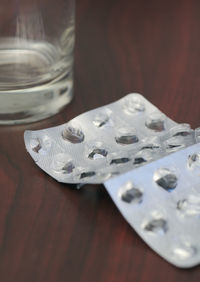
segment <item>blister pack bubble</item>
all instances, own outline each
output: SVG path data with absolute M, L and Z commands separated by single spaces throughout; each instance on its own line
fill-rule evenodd
M 42 130 L 25 132 L 25 143 L 28 151 L 38 166 L 58 181 L 66 183 L 102 183 L 110 178 L 157 159 L 184 147 L 194 143 L 194 135 L 189 125 L 185 124 L 179 125 L 166 116 L 140 94 L 133 93 L 128 95 L 116 102 L 87 112 L 60 126 Z
M 171 154 L 151 163 L 108 180 L 104 184 L 116 205 L 124 217 L 135 230 L 151 248 L 168 261 L 178 267 L 186 268 L 194 266 L 200 263 L 200 239 L 199 241 L 200 228 L 200 144 L 195 144 L 175 153 Z

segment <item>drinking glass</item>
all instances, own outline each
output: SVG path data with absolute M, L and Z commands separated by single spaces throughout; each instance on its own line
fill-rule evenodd
M 73 94 L 73 59 L 74 37 L 74 20 L 75 0 L 1 0 L 0 9 L 0 124 L 15 124 L 31 122 L 46 118 L 58 112 L 71 101 Z

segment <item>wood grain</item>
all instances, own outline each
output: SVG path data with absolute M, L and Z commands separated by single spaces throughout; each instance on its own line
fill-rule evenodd
M 88 185 L 79 191 L 74 190 L 72 186 L 59 184 L 37 168 L 25 150 L 23 139 L 24 129 L 38 129 L 58 125 L 90 109 L 112 102 L 130 92 L 140 92 L 169 116 L 178 122 L 188 122 L 194 127 L 200 126 L 200 35 L 200 2 L 196 0 L 170 0 L 166 1 L 154 0 L 149 1 L 141 0 L 103 0 L 99 1 L 77 0 L 75 67 L 75 96 L 73 102 L 61 113 L 50 119 L 32 125 L 9 127 L 0 127 L 0 281 L 5 282 L 78 282 L 120 282 L 124 281 L 145 282 L 189 282 L 196 282 L 200 280 L 200 266 L 189 270 L 177 269 L 166 262 L 153 252 L 126 223 L 101 185 Z

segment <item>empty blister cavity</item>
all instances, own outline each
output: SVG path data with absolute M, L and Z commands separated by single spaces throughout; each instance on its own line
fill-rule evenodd
M 180 260 L 183 261 L 188 260 L 196 256 L 197 252 L 198 252 L 196 247 L 192 244 L 186 241 L 187 242 L 178 242 L 177 245 L 173 246 L 171 253 L 174 259 Z
M 142 162 L 148 162 L 156 159 L 162 156 L 161 154 L 163 153 L 160 141 L 160 139 L 156 137 L 151 137 L 153 138 L 148 138 L 142 139 L 142 146 L 140 147 L 140 151 L 136 154 L 134 164 L 140 163 L 140 161 Z M 142 160 L 143 158 L 143 161 Z
M 130 145 L 136 143 L 140 142 L 139 141 L 139 139 L 134 129 L 132 128 L 128 129 L 124 128 L 120 128 L 122 129 L 118 129 L 118 132 L 116 134 L 115 140 L 117 144 L 124 145 Z
M 44 155 L 47 154 L 51 147 L 52 143 L 51 139 L 46 135 L 44 135 L 40 137 L 32 138 L 30 140 L 30 146 L 32 150 L 32 151 L 38 154 Z
M 94 146 L 87 148 L 86 155 L 87 153 L 87 157 L 91 160 L 95 160 L 104 159 L 106 158 L 108 154 L 108 150 L 105 147 L 103 143 L 99 142 L 97 142 Z
M 69 155 L 63 154 L 59 154 L 55 156 L 52 162 L 50 167 L 54 173 L 62 174 L 64 175 L 73 173 L 75 166 L 72 160 L 71 160 Z
M 138 165 L 142 165 L 148 162 L 151 158 L 151 152 L 147 152 L 146 150 L 142 151 L 138 152 L 140 153 L 133 154 L 133 165 L 138 166 Z
M 145 105 L 140 95 L 134 94 L 137 96 L 130 95 L 125 98 L 124 104 L 123 106 L 124 110 L 126 113 L 131 115 L 132 114 L 143 112 L 145 111 Z
M 75 168 L 74 164 L 72 163 L 74 162 L 70 162 L 66 163 L 63 167 L 62 170 L 64 174 L 68 174 L 72 173 Z
M 136 165 L 138 165 L 146 163 L 148 161 L 143 157 L 136 157 L 134 160 L 133 164 Z
M 146 233 L 144 234 L 153 235 L 162 235 L 166 234 L 169 229 L 168 222 L 168 221 L 164 215 L 160 210 L 156 210 L 156 209 L 152 211 L 149 211 L 150 215 L 146 216 L 143 221 L 140 227 L 142 231 Z
M 41 149 L 42 148 L 41 141 L 39 138 L 34 138 L 30 140 L 30 146 L 33 152 L 34 151 L 35 153 L 39 153 L 39 152 Z
M 90 183 L 92 178 L 93 179 L 97 176 L 97 172 L 95 170 L 92 166 L 87 166 L 89 167 L 78 167 L 77 166 L 76 171 L 74 175 L 74 180 L 75 178 L 78 184 L 78 181 L 81 181 L 79 182 L 80 184 L 82 180 L 82 183 Z
M 166 118 L 166 116 L 164 114 L 158 113 L 157 112 L 152 114 L 148 117 L 147 118 L 145 122 L 145 125 L 147 128 L 156 132 L 161 132 L 165 130 L 166 128 L 165 124 Z
M 141 150 L 148 150 L 156 152 L 161 148 L 161 142 L 159 138 L 155 136 L 151 137 L 148 137 L 144 138 L 141 140 L 142 144 Z
M 186 143 L 185 145 L 185 139 L 184 141 L 183 137 L 179 136 L 175 136 L 173 137 L 172 137 L 165 141 L 165 146 L 166 150 L 170 152 L 174 152 L 181 149 L 185 147 Z
M 143 198 L 143 192 L 139 189 L 134 186 L 132 182 L 127 182 L 126 184 L 121 187 L 120 186 L 119 192 L 119 196 L 122 201 L 128 203 L 141 203 Z
M 167 168 L 161 168 L 157 170 L 156 170 L 154 174 L 153 178 L 157 185 L 161 187 L 165 190 L 169 192 L 175 189 L 177 185 L 178 181 L 178 179 L 175 173 Z
M 95 115 L 93 119 L 93 124 L 96 126 L 94 127 L 101 128 L 107 126 L 113 126 L 113 122 L 111 117 L 112 111 L 108 108 L 103 111 L 99 112 Z
M 118 165 L 119 164 L 123 164 L 128 163 L 131 159 L 127 157 L 118 157 L 120 158 L 115 158 L 111 160 L 110 164 L 113 165 L 114 164 Z
M 153 158 L 156 159 L 156 157 L 154 155 L 154 151 L 153 151 L 150 149 L 143 149 L 138 152 L 139 153 L 136 153 L 132 152 L 134 153 L 129 152 L 130 155 L 133 160 L 133 164 L 134 166 L 138 166 L 146 164 L 148 162 L 153 160 Z
M 169 133 L 170 137 L 165 142 L 165 147 L 167 151 L 171 151 L 172 152 L 176 151 L 193 144 L 195 143 L 194 135 L 194 131 L 191 128 L 189 124 L 180 124 L 170 129 Z
M 160 148 L 160 146 L 156 144 L 147 144 L 143 146 L 142 149 L 143 150 L 156 150 Z
M 188 156 L 188 162 L 187 160 L 188 166 L 191 170 L 192 169 L 198 167 L 200 167 L 200 158 L 199 154 L 194 153 L 194 154 Z
M 92 177 L 96 175 L 96 172 L 92 171 L 85 171 L 87 172 L 82 172 L 80 175 L 80 179 L 88 178 Z
M 116 142 L 119 144 L 124 145 L 128 145 L 136 143 L 139 141 L 138 137 L 134 134 L 128 133 L 130 134 L 125 134 L 118 137 L 115 137 Z
M 85 137 L 84 134 L 80 128 L 71 126 L 72 125 L 67 125 L 69 126 L 66 126 L 62 132 L 62 138 L 65 140 L 70 142 L 71 143 L 76 144 L 81 143 L 83 142 Z
M 95 148 L 89 153 L 88 158 L 93 160 L 101 158 L 105 158 L 107 156 L 108 152 L 104 149 L 99 148 Z
M 167 219 L 165 219 L 161 217 L 159 218 L 154 218 L 145 223 L 144 223 L 142 227 L 144 231 L 149 233 L 151 234 L 160 235 L 164 235 L 168 230 L 168 224 L 166 220 Z
M 187 137 L 191 135 L 192 135 L 193 131 L 190 126 L 189 124 L 180 124 L 178 125 L 177 125 L 170 129 L 170 135 L 174 137 L 180 136 L 183 137 Z
M 121 171 L 124 165 L 125 167 L 131 160 L 131 159 L 128 152 L 126 152 L 122 150 L 117 153 L 110 153 L 108 156 L 108 164 L 110 165 L 111 169 L 112 169 L 119 166 Z
M 191 195 L 193 194 L 189 195 L 185 198 L 177 202 L 177 209 L 179 213 L 181 213 L 182 216 L 200 216 L 200 195 L 195 194 Z

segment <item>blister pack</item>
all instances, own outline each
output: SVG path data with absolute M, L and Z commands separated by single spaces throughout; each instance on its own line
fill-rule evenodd
M 134 93 L 128 95 L 116 102 L 85 113 L 62 125 L 47 129 L 35 131 L 26 131 L 24 135 L 26 148 L 38 166 L 59 182 L 80 184 L 89 183 L 104 183 L 105 187 L 122 214 L 129 223 L 144 240 L 150 246 L 166 260 L 179 267 L 190 267 L 200 263 L 200 244 L 197 239 L 200 231 L 200 225 L 198 221 L 200 216 L 200 170 L 200 129 L 192 130 L 188 124 L 177 124 L 160 111 L 140 94 Z
M 77 117 L 65 124 L 52 128 L 36 131 L 25 131 L 25 140 L 26 148 L 38 166 L 58 181 L 66 183 L 102 183 L 109 178 L 150 162 L 172 152 L 194 143 L 194 139 L 193 132 L 188 124 L 179 125 L 167 117 L 143 97 L 139 94 L 130 94 L 116 102 L 85 113 Z

